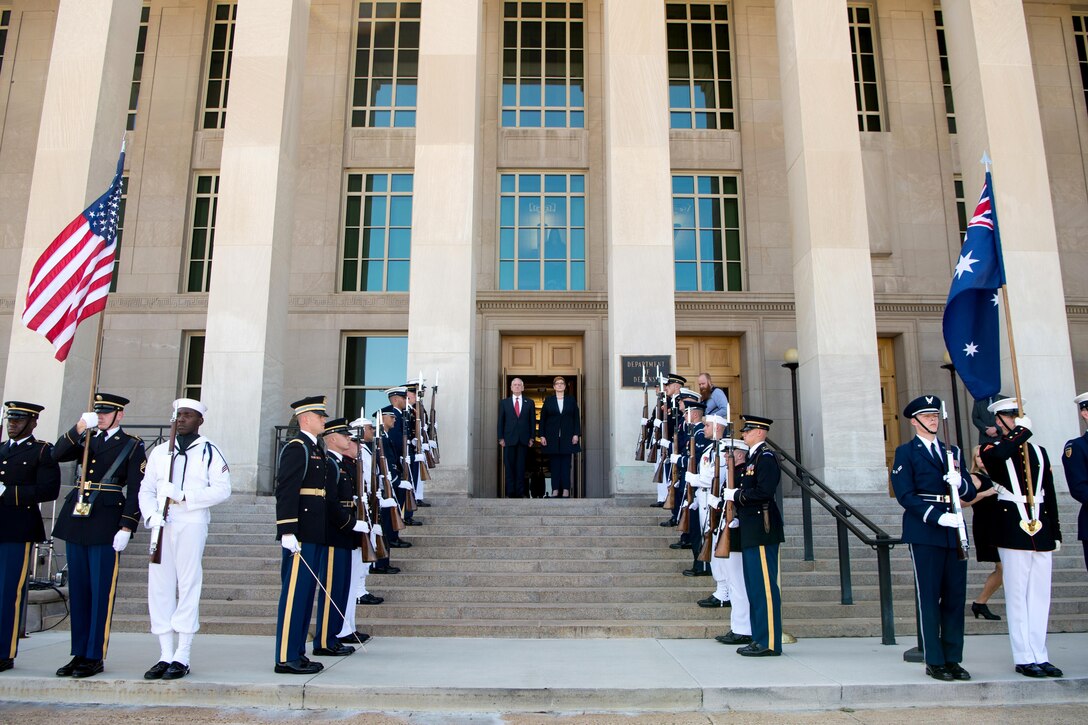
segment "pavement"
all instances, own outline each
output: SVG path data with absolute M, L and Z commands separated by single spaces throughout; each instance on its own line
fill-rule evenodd
M 916 707 L 1051 706 L 1088 703 L 1088 633 L 1051 634 L 1048 640 L 1051 661 L 1066 671 L 1062 679 L 1033 680 L 1014 673 L 1007 635 L 968 636 L 963 665 L 974 675 L 970 682 L 943 683 L 924 676 L 923 665 L 904 663 L 901 653 L 914 643 L 902 637 L 898 646 L 883 646 L 877 638 L 804 639 L 786 646 L 782 658 L 745 659 L 712 640 L 375 638 L 363 650 L 344 658 L 317 658 L 326 668 L 314 676 L 277 675 L 273 671 L 273 636 L 196 635 L 191 675 L 178 681 L 144 681 L 141 674 L 158 659 L 157 640 L 150 634 L 114 633 L 103 673 L 88 679 L 57 678 L 53 671 L 70 659 L 67 631 L 37 633 L 21 642 L 15 668 L 0 675 L 0 702 L 230 708 L 260 708 L 271 711 L 357 711 L 439 713 L 677 713 L 820 711 Z

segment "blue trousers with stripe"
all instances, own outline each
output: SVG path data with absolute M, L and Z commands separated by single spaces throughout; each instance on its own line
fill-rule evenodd
M 93 660 L 105 659 L 108 648 L 111 622 L 116 591 L 119 555 L 110 544 L 84 545 L 66 542 L 66 551 L 69 575 L 69 598 L 71 629 L 71 654 Z
M 343 626 L 343 617 L 341 613 L 346 612 L 347 602 L 350 591 L 351 552 L 348 548 L 326 547 L 326 563 L 323 571 L 318 572 L 322 579 L 322 584 L 331 596 L 332 604 L 320 588 L 317 593 L 317 624 L 315 629 L 314 648 L 330 648 L 338 642 L 338 635 Z M 356 604 L 351 602 L 352 608 Z
M 945 547 L 911 543 L 909 547 L 913 562 L 917 587 L 918 605 L 924 658 L 927 665 L 940 665 L 962 662 L 964 638 L 964 620 L 967 574 L 967 561 L 958 559 L 957 550 Z
M 17 653 L 20 613 L 26 593 L 26 587 L 33 544 L 29 542 L 0 543 L 0 659 L 14 659 Z
M 779 583 L 779 543 L 743 549 L 743 568 L 745 584 L 749 601 L 753 641 L 761 647 L 773 649 L 778 652 L 782 652 L 781 597 Z
M 297 555 L 282 549 L 281 570 L 281 591 L 278 608 L 275 659 L 279 663 L 297 660 L 306 654 L 306 644 L 316 588 L 316 579 L 310 569 L 320 577 L 326 566 L 327 546 L 302 542 L 302 552 Z

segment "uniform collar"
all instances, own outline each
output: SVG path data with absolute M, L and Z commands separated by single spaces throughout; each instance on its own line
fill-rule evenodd
M 14 441 L 10 439 L 8 441 L 11 446 L 18 446 L 24 443 L 33 439 L 33 436 L 31 435 Z
M 338 462 L 343 461 L 343 455 L 336 451 L 330 449 L 326 451 L 330 455 Z
M 317 437 L 307 431 L 300 429 L 300 433 L 306 436 L 313 444 L 317 445 Z

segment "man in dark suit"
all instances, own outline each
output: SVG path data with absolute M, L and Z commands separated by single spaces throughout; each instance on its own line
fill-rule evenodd
M 128 398 L 99 392 L 94 399 L 93 412 L 86 413 L 55 444 L 53 455 L 57 462 L 83 460 L 85 443 L 90 436 L 84 489 L 73 487 L 57 516 L 53 536 L 65 541 L 69 575 L 69 594 L 72 660 L 56 671 L 57 676 L 83 678 L 102 672 L 109 641 L 110 622 L 116 590 L 119 555 L 127 546 L 140 518 L 138 495 L 146 467 L 146 456 L 143 441 L 120 428 Z
M 962 515 L 956 512 L 949 487 L 954 486 L 961 499 L 971 501 L 977 492 L 970 478 L 959 473 L 966 470 L 961 450 L 938 440 L 936 435 L 942 403 L 938 396 L 922 396 L 910 402 L 902 414 L 909 419 L 916 434 L 913 439 L 897 447 L 891 473 L 891 481 L 897 500 L 904 508 L 902 529 L 904 542 L 909 545 L 913 562 L 919 603 L 919 615 L 926 675 L 941 681 L 969 680 L 971 675 L 961 666 L 964 638 L 964 611 L 966 595 L 967 561 L 959 558 Z M 950 452 L 954 463 L 950 468 L 948 461 Z
M 51 443 L 34 439 L 33 432 L 43 405 L 9 400 L 3 404 L 7 409 L 7 440 L 0 447 L 0 672 L 13 668 L 18 646 L 17 626 L 28 576 L 33 545 L 46 539 L 39 503 L 56 500 L 59 493 L 60 477 L 58 464 L 53 460 Z
M 1062 460 L 1070 493 L 1081 505 L 1078 520 L 1078 537 L 1082 542 L 1086 566 L 1088 568 L 1088 431 L 1085 434 L 1066 443 Z M 1088 392 L 1074 398 L 1074 403 L 1078 406 L 1080 418 L 1088 422 Z
M 497 429 L 498 443 L 503 449 L 503 458 L 505 473 L 505 493 L 507 498 L 521 498 L 525 495 L 524 480 L 527 454 L 533 443 L 535 426 L 535 408 L 533 400 L 523 396 L 524 384 L 520 378 L 514 378 L 510 384 L 511 395 L 500 402 Z

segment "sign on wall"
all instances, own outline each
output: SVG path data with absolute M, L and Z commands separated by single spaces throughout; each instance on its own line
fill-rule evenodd
M 652 355 L 648 356 L 621 356 L 622 381 L 621 388 L 641 388 L 643 384 L 643 373 L 644 369 L 646 384 L 651 388 L 657 386 L 656 377 L 659 370 L 662 374 L 670 372 L 671 360 L 671 355 Z

